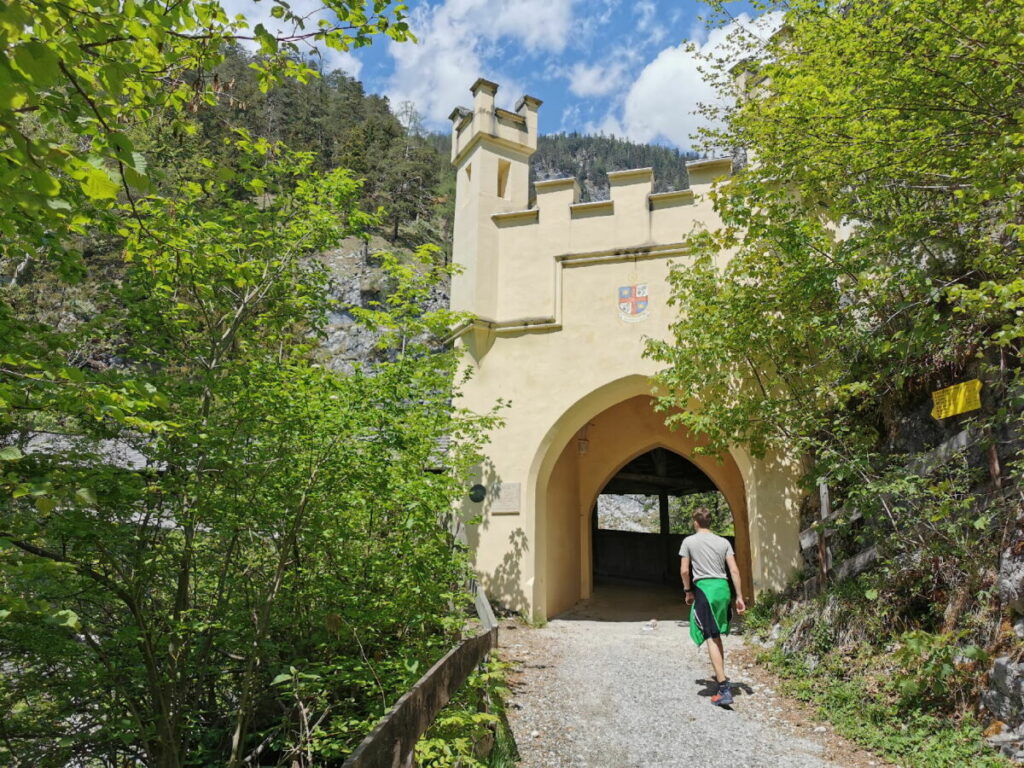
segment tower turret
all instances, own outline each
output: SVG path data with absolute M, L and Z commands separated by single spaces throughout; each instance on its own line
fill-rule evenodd
M 474 98 L 472 109 L 457 107 L 450 116 L 453 125 L 451 158 L 457 172 L 456 203 L 453 237 L 453 260 L 464 268 L 453 280 L 450 305 L 456 310 L 469 312 L 485 319 L 493 319 L 497 316 L 498 232 L 491 216 L 496 213 L 526 209 L 529 198 L 528 179 L 530 157 L 537 147 L 537 114 L 541 101 L 527 95 L 520 99 L 514 112 L 495 107 L 497 84 L 481 78 L 470 89 Z

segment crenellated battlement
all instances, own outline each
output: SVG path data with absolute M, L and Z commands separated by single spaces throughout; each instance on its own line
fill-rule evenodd
M 655 212 L 694 205 L 702 194 L 718 179 L 728 175 L 732 165 L 729 157 L 686 163 L 692 181 L 689 188 L 654 194 L 654 176 L 651 168 L 639 168 L 623 171 L 608 172 L 610 199 L 584 203 L 580 203 L 580 185 L 571 177 L 539 181 L 534 184 L 536 203 L 534 207 L 516 211 L 503 211 L 489 216 L 498 227 L 515 226 L 544 221 L 581 221 L 608 216 L 667 218 L 669 214 L 659 214 Z M 657 229 L 660 222 L 652 222 L 640 229 Z M 614 228 L 620 228 L 624 222 L 620 221 Z
M 524 246 L 525 228 L 536 227 L 539 241 L 531 246 L 546 250 L 545 246 L 553 242 L 562 244 L 564 255 L 613 248 L 636 248 L 644 245 L 679 241 L 690 232 L 698 219 L 705 219 L 710 205 L 704 196 L 716 180 L 730 174 L 731 159 L 719 158 L 688 163 L 692 182 L 689 189 L 655 194 L 653 172 L 651 167 L 609 172 L 610 196 L 607 200 L 580 203 L 580 188 L 574 178 L 562 178 L 534 183 L 534 205 L 529 208 L 498 211 L 490 214 L 490 220 L 499 231 L 499 252 L 504 252 L 506 241 L 511 249 Z
M 505 148 L 531 155 L 537 146 L 537 112 L 542 103 L 539 99 L 525 95 L 518 101 L 515 112 L 496 107 L 495 100 L 499 85 L 480 77 L 470 89 L 474 97 L 473 108 L 456 107 L 449 117 L 453 125 L 451 160 L 457 167 L 475 144 L 483 140 L 487 140 Z
M 708 192 L 715 181 L 731 172 L 731 159 L 725 158 L 688 162 L 690 189 L 655 194 L 653 169 L 643 168 L 608 172 L 610 199 L 581 203 L 579 186 L 574 178 L 543 180 L 529 186 L 529 160 L 537 145 L 539 100 L 524 95 L 513 112 L 495 107 L 498 84 L 480 78 L 472 87 L 473 109 L 461 107 L 452 112 L 452 160 L 457 170 L 455 224 L 453 258 L 464 269 L 452 280 L 452 308 L 471 313 L 484 325 L 498 331 L 521 328 L 554 330 L 561 327 L 562 269 L 618 261 L 664 260 L 684 254 L 686 237 L 715 218 Z

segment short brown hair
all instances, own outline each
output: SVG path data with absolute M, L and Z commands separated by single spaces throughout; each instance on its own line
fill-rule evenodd
M 711 521 L 711 512 L 705 507 L 702 506 L 695 509 L 692 514 L 692 519 L 700 528 L 708 528 Z

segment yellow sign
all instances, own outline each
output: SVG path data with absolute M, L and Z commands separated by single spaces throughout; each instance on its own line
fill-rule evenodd
M 931 412 L 931 416 L 936 419 L 942 419 L 981 408 L 980 392 L 982 387 L 982 381 L 975 379 L 933 392 L 933 398 L 934 406 Z

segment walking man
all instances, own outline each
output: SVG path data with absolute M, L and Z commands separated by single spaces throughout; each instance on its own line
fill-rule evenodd
M 740 578 L 732 545 L 728 540 L 715 534 L 709 528 L 711 514 L 705 507 L 698 507 L 692 516 L 695 533 L 683 540 L 680 551 L 681 561 L 681 576 L 686 594 L 686 602 L 690 607 L 690 636 L 698 647 L 706 641 L 719 692 L 711 697 L 712 703 L 721 706 L 731 705 L 734 700 L 724 666 L 724 650 L 721 636 L 729 632 L 732 598 L 726 568 L 737 590 L 735 605 L 738 614 L 743 614 L 746 608 L 740 589 Z

